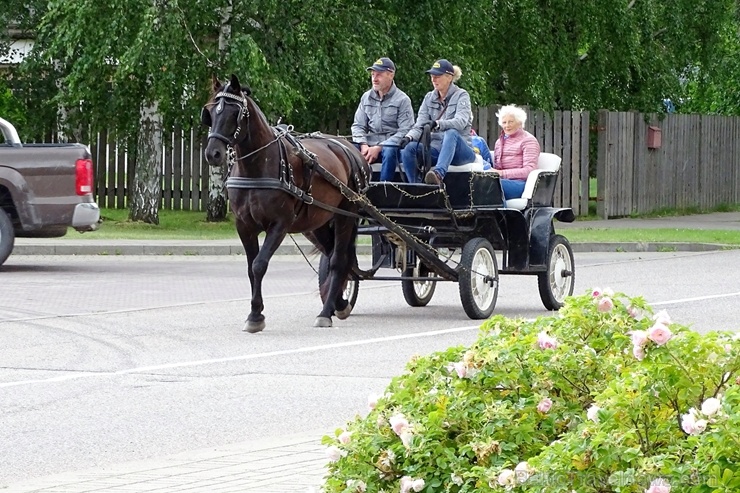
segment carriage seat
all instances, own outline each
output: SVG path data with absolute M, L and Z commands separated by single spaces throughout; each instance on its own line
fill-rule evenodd
M 506 207 L 521 210 L 533 205 L 538 206 L 552 206 L 556 183 L 562 158 L 554 154 L 541 152 L 538 159 L 538 168 L 530 172 L 525 183 L 525 187 L 521 198 L 506 199 Z
M 468 163 L 460 165 L 451 165 L 448 169 L 448 173 L 453 173 L 474 172 L 484 172 L 484 163 L 483 159 L 481 155 L 476 153 L 475 157 L 475 161 Z

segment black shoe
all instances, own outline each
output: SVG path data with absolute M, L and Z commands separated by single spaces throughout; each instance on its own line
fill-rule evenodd
M 426 175 L 425 176 L 424 182 L 428 184 L 437 185 L 439 185 L 438 186 L 442 184 L 442 178 L 437 171 L 433 170 L 428 171 Z

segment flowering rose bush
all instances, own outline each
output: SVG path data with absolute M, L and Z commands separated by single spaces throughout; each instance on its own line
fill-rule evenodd
M 393 379 L 383 396 L 370 398 L 371 411 L 324 439 L 331 462 L 324 490 L 330 492 L 476 492 L 499 491 L 544 492 L 623 492 L 656 493 L 740 491 L 740 342 L 730 333 L 699 334 L 672 322 L 666 312 L 654 313 L 642 298 L 630 298 L 607 289 L 595 289 L 588 295 L 570 298 L 557 315 L 530 321 L 494 317 L 483 324 L 479 338 L 470 348 L 456 347 L 408 362 L 406 373 Z

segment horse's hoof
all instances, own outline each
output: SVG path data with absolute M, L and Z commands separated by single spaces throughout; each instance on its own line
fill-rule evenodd
M 338 311 L 334 311 L 338 319 L 343 320 L 347 319 L 350 315 L 353 308 L 351 304 L 348 303 L 346 307 L 342 310 Z
M 325 317 L 320 317 L 320 316 L 315 319 L 314 327 L 332 327 L 332 322 L 331 318 Z
M 264 320 L 259 322 L 247 321 L 243 329 L 244 332 L 253 333 L 257 333 L 263 330 L 266 325 Z

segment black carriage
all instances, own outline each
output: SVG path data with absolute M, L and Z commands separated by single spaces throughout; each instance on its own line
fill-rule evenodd
M 432 298 L 438 281 L 458 282 L 462 307 L 471 319 L 487 319 L 494 310 L 498 294 L 499 274 L 536 275 L 540 297 L 547 310 L 558 310 L 573 291 L 575 278 L 573 252 L 568 240 L 554 231 L 554 220 L 571 223 L 575 218 L 571 208 L 553 208 L 553 199 L 559 170 L 560 157 L 544 153 L 540 157 L 539 168 L 530 174 L 522 198 L 504 202 L 498 174 L 493 172 L 473 171 L 472 166 L 451 166 L 442 186 L 396 182 L 372 182 L 363 195 L 366 200 L 358 234 L 372 238 L 372 261 L 369 269 L 355 268 L 343 294 L 353 307 L 356 302 L 360 281 L 379 280 L 400 280 L 405 301 L 411 306 L 426 306 Z M 325 256 L 320 267 L 320 283 L 328 269 Z M 383 275 L 394 268 L 396 275 Z

